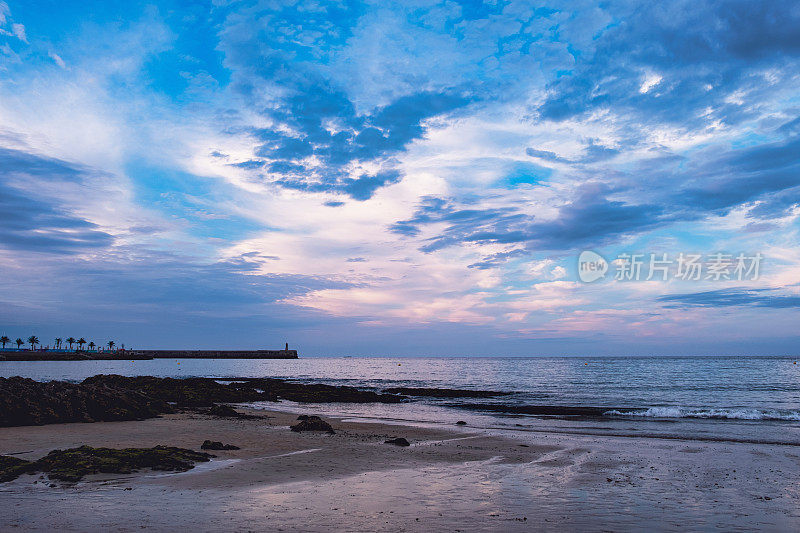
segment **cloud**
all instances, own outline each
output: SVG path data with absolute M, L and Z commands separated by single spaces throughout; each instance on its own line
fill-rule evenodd
M 790 64 L 796 64 L 796 55 L 800 48 L 800 13 L 788 2 L 753 3 L 745 0 L 724 2 L 687 2 L 651 3 L 643 7 L 633 3 L 620 3 L 608 6 L 609 13 L 618 21 L 601 31 L 591 49 L 583 50 L 572 73 L 553 81 L 548 88 L 548 96 L 537 110 L 542 119 L 559 121 L 602 108 L 609 108 L 650 123 L 656 120 L 695 126 L 710 117 L 703 110 L 710 110 L 712 117 L 727 123 L 737 123 L 753 117 L 757 108 L 755 96 L 763 87 L 759 74 L 775 66 L 781 72 Z M 737 90 L 751 94 L 748 105 L 735 103 L 728 97 Z M 640 89 L 647 75 L 661 77 L 660 83 L 644 93 Z M 780 80 L 789 84 L 789 76 Z
M 413 218 L 397 222 L 390 227 L 391 231 L 411 238 L 420 235 L 424 226 L 436 224 L 445 226 L 420 249 L 430 253 L 446 247 L 469 243 L 490 244 L 521 244 L 528 253 L 536 251 L 561 251 L 608 244 L 626 235 L 642 233 L 671 222 L 670 216 L 660 206 L 648 204 L 634 205 L 607 198 L 613 191 L 599 183 L 588 183 L 580 186 L 573 197 L 557 209 L 557 215 L 550 220 L 537 221 L 535 215 L 526 214 L 517 207 L 502 209 L 459 209 L 453 203 L 441 198 L 427 198 L 418 207 Z M 473 266 L 484 268 L 523 252 L 519 250 L 495 255 Z
M 15 36 L 21 41 L 27 43 L 27 38 L 24 25 L 15 22 L 12 26 L 12 31 Z
M 65 69 L 66 69 L 66 65 L 62 58 L 57 54 L 56 53 L 51 51 L 48 55 L 60 68 Z
M 773 289 L 720 289 L 718 290 L 659 296 L 658 301 L 667 303 L 667 307 L 742 307 L 747 306 L 779 309 L 800 308 L 800 296 L 783 294 Z
M 45 179 L 54 181 L 59 180 L 78 185 L 85 170 L 62 161 L 10 149 L 0 148 L 0 245 L 13 249 L 54 253 L 75 253 L 83 250 L 104 248 L 113 244 L 113 237 L 102 230 L 95 224 L 72 214 L 65 208 L 47 197 L 36 196 L 34 191 L 25 191 L 12 186 L 8 182 L 19 180 L 25 181 Z
M 264 115 L 273 121 L 273 127 L 252 130 L 253 137 L 262 143 L 255 148 L 254 158 L 235 164 L 239 168 L 251 171 L 260 179 L 286 188 L 311 192 L 329 192 L 347 195 L 358 201 L 368 200 L 378 188 L 395 183 L 403 177 L 394 156 L 403 151 L 409 143 L 424 136 L 426 129 L 425 120 L 454 110 L 467 104 L 467 99 L 457 95 L 434 93 L 420 93 L 403 97 L 366 115 L 358 115 L 351 101 L 343 93 L 321 85 L 294 88 L 295 95 L 275 105 Z M 382 169 L 377 172 L 364 172 L 364 165 L 378 166 Z
M 800 138 L 791 138 L 752 147 L 727 151 L 715 157 L 710 157 L 698 165 L 690 163 L 689 171 L 684 174 L 685 185 L 673 199 L 676 205 L 689 206 L 702 212 L 725 211 L 735 206 L 764 197 L 766 201 L 751 211 L 751 216 L 762 218 L 772 218 L 779 212 L 784 212 L 797 201 L 797 191 L 793 189 L 800 185 Z

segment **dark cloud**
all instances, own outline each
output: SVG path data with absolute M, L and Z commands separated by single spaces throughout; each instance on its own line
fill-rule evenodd
M 794 68 L 800 47 L 800 12 L 793 2 L 754 2 L 746 0 L 704 2 L 685 0 L 680 2 L 620 3 L 606 5 L 605 9 L 618 23 L 611 25 L 597 37 L 594 50 L 577 56 L 577 65 L 570 74 L 559 78 L 549 86 L 549 96 L 537 110 L 543 119 L 561 120 L 609 106 L 621 114 L 638 117 L 649 123 L 656 120 L 689 125 L 718 120 L 728 123 L 738 123 L 752 116 L 757 106 L 741 105 L 725 99 L 735 90 L 746 90 L 759 94 L 764 88 L 762 73 L 767 67 Z M 662 76 L 661 82 L 646 92 L 640 91 L 644 75 L 648 71 Z M 711 109 L 707 116 L 701 111 Z
M 435 223 L 448 224 L 440 234 L 427 240 L 420 250 L 431 252 L 450 246 L 466 243 L 479 243 L 520 244 L 528 251 L 564 251 L 590 246 L 599 247 L 626 235 L 640 233 L 673 221 L 659 206 L 647 204 L 633 205 L 607 198 L 613 191 L 602 184 L 589 183 L 580 187 L 572 200 L 560 208 L 557 216 L 552 220 L 540 222 L 513 207 L 505 209 L 459 209 L 453 203 L 441 198 L 427 198 L 420 204 L 413 218 L 392 224 L 390 230 L 401 235 L 416 236 L 421 233 L 421 227 Z M 476 263 L 475 267 L 482 267 L 508 259 L 508 255 L 498 254 Z
M 753 289 L 749 290 L 739 289 L 721 289 L 719 290 L 662 296 L 658 297 L 658 301 L 665 302 L 668 307 L 729 307 L 748 306 L 772 308 L 800 308 L 800 296 L 779 294 L 774 289 Z
M 20 151 L 0 148 L 0 245 L 12 249 L 56 253 L 74 253 L 86 249 L 107 247 L 113 243 L 113 237 L 99 229 L 96 225 L 72 214 L 67 210 L 54 203 L 49 198 L 37 197 L 9 185 L 11 179 L 25 181 L 33 180 L 64 181 L 78 185 L 86 170 L 55 159 L 51 159 Z
M 796 138 L 730 151 L 698 158 L 700 162 L 688 165 L 688 170 L 676 176 L 686 184 L 670 199 L 675 206 L 702 212 L 718 212 L 723 214 L 732 207 L 760 199 L 765 201 L 750 211 L 751 216 L 761 218 L 779 216 L 797 203 L 799 194 L 797 188 L 800 184 L 800 138 Z
M 562 157 L 551 151 L 541 150 L 530 148 L 526 148 L 526 154 L 546 161 L 559 163 L 572 164 L 592 163 L 607 160 L 619 154 L 619 150 L 605 146 L 599 143 L 597 139 L 589 139 L 584 149 L 584 154 L 580 157 L 573 159 Z
M 4 182 L 13 177 L 23 179 L 33 176 L 51 181 L 79 182 L 88 169 L 56 159 L 41 156 L 19 150 L 0 147 L 0 170 Z
M 237 164 L 241 168 L 256 170 L 266 166 L 272 175 L 274 183 L 284 187 L 315 192 L 331 192 L 345 194 L 356 200 L 368 200 L 378 188 L 398 182 L 402 177 L 392 156 L 404 150 L 408 143 L 425 135 L 424 119 L 452 111 L 467 104 L 467 99 L 457 95 L 425 92 L 403 97 L 366 115 L 358 115 L 352 104 L 343 93 L 322 85 L 314 85 L 286 100 L 285 104 L 268 111 L 267 115 L 281 125 L 281 130 L 291 130 L 291 134 L 276 130 L 253 129 L 253 136 L 262 142 L 256 150 L 257 159 Z M 351 177 L 350 167 L 363 162 L 377 163 L 385 169 L 372 175 L 364 174 L 356 178 Z M 313 155 L 318 163 L 305 165 L 298 162 Z M 335 131 L 329 129 L 331 123 L 342 129 Z

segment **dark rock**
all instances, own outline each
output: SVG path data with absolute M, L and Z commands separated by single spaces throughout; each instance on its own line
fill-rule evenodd
M 442 388 L 423 388 L 401 387 L 385 388 L 382 392 L 394 394 L 402 394 L 421 397 L 454 398 L 488 398 L 513 394 L 512 392 L 493 391 L 483 390 L 454 389 Z
M 31 462 L 11 456 L 0 455 L 0 482 L 4 482 L 16 479 L 19 475 L 32 471 Z
M 196 462 L 205 462 L 214 456 L 209 454 L 181 448 L 158 446 L 151 448 L 130 448 L 124 449 L 96 448 L 82 446 L 78 448 L 51 451 L 48 455 L 36 461 L 19 463 L 15 457 L 15 463 L 10 466 L 16 470 L 2 469 L 4 474 L 3 481 L 14 479 L 24 472 L 46 472 L 50 479 L 71 482 L 79 481 L 86 475 L 100 473 L 130 473 L 146 468 L 162 471 L 185 471 L 193 468 Z M 0 465 L 8 462 L 6 457 L 0 461 Z
M 465 425 L 468 424 L 464 421 L 458 421 L 457 420 L 456 425 Z
M 296 420 L 299 421 L 317 421 L 322 420 L 319 416 L 313 415 L 308 415 L 302 414 L 304 415 L 299 415 Z
M 249 385 L 268 392 L 278 398 L 301 403 L 336 403 L 340 402 L 353 403 L 399 403 L 405 401 L 407 397 L 391 394 L 382 394 L 371 391 L 367 391 L 347 386 L 336 386 L 321 384 L 300 384 L 277 379 L 253 378 L 246 378 L 242 380 Z
M 0 379 L 0 427 L 47 424 L 51 423 L 138 420 L 173 412 L 175 407 L 182 409 L 208 407 L 213 415 L 243 418 L 261 418 L 256 416 L 236 413 L 232 407 L 214 405 L 220 403 L 235 403 L 259 401 L 276 401 L 283 399 L 300 402 L 400 403 L 407 397 L 360 390 L 352 387 L 293 383 L 277 379 L 247 378 L 237 379 L 229 383 L 222 383 L 210 378 L 161 378 L 148 376 L 130 377 L 115 375 L 96 375 L 77 384 L 60 381 L 40 382 L 19 377 Z
M 410 443 L 406 439 L 401 437 L 401 438 L 390 439 L 385 441 L 386 444 L 392 444 L 398 446 L 410 446 Z
M 98 375 L 85 379 L 82 384 L 103 384 L 117 388 L 136 391 L 155 398 L 174 403 L 179 406 L 200 407 L 212 407 L 216 403 L 235 403 L 277 399 L 272 395 L 258 391 L 254 387 L 238 382 L 223 384 L 214 379 L 208 378 L 161 378 L 149 376 L 128 377 L 116 375 Z
M 53 381 L 44 383 L 21 377 L 0 378 L 0 427 L 48 424 L 52 423 L 138 420 L 155 417 L 160 414 L 172 412 L 171 407 L 164 401 L 139 392 L 102 383 L 77 384 L 60 381 Z
M 335 432 L 329 423 L 324 421 L 317 416 L 302 415 L 297 419 L 300 420 L 296 425 L 290 426 L 291 431 L 295 432 L 310 431 L 325 431 L 333 435 Z
M 239 413 L 233 408 L 227 405 L 218 404 L 211 407 L 206 413 L 206 414 L 214 416 L 223 417 L 229 417 L 236 418 L 240 417 L 240 413 Z
M 201 449 L 216 450 L 238 450 L 241 449 L 237 446 L 229 444 L 224 444 L 218 441 L 205 440 L 201 446 Z
M 210 406 L 216 403 L 236 403 L 258 401 L 276 401 L 280 399 L 309 403 L 329 403 L 333 402 L 366 403 L 374 402 L 385 403 L 399 403 L 407 398 L 390 394 L 380 394 L 370 391 L 364 391 L 352 387 L 294 383 L 274 378 L 237 378 L 224 385 L 211 378 L 159 378 L 147 376 L 133 377 L 126 377 L 114 375 L 99 375 L 87 379 L 83 382 L 112 384 L 118 387 L 140 391 L 182 406 Z

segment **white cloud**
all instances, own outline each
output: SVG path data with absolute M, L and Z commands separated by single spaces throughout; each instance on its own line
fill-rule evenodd
M 48 55 L 57 65 L 63 69 L 66 69 L 66 65 L 62 58 L 57 54 L 56 53 L 51 51 Z
M 20 40 L 26 43 L 28 43 L 24 25 L 19 23 L 13 23 L 12 26 L 12 31 L 15 36 Z

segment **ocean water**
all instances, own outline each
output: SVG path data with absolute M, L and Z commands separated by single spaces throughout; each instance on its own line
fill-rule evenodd
M 267 403 L 255 407 L 347 415 L 354 418 L 424 424 L 451 424 L 460 419 L 468 422 L 469 426 L 501 430 L 650 436 L 662 438 L 800 444 L 800 366 L 793 357 L 720 357 L 482 358 L 302 358 L 295 360 L 181 360 L 50 362 L 0 362 L 0 376 L 7 377 L 18 375 L 39 380 L 59 379 L 77 381 L 99 373 L 180 377 L 201 376 L 225 379 L 240 377 L 277 377 L 305 382 L 355 386 L 377 390 L 390 387 L 438 387 L 505 391 L 513 394 L 490 399 L 443 399 L 423 398 L 401 405 L 348 404 L 298 405 L 291 402 Z M 539 406 L 562 406 L 561 416 L 524 415 L 513 411 L 536 411 Z M 597 408 L 595 416 L 586 416 L 580 408 Z

